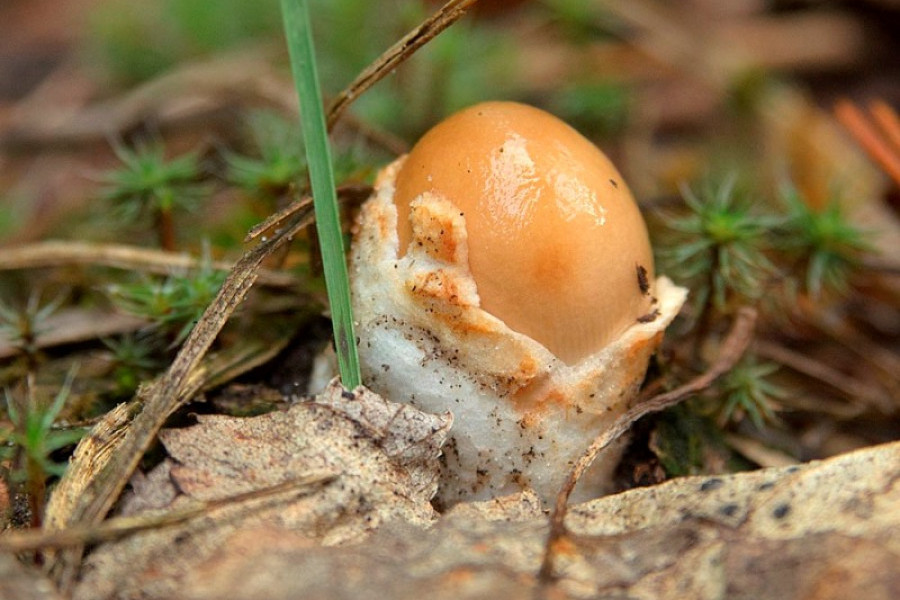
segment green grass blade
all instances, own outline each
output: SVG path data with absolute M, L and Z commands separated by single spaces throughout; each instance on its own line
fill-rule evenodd
M 344 386 L 352 390 L 362 383 L 356 346 L 349 287 L 331 157 L 317 72 L 307 0 L 281 0 L 282 11 L 293 76 L 300 101 L 300 115 L 315 209 L 316 221 L 333 324 L 340 375 Z

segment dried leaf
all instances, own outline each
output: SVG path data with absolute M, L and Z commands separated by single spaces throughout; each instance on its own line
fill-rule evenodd
M 159 435 L 171 457 L 140 482 L 134 495 L 125 504 L 129 512 L 147 507 L 176 511 L 199 501 L 211 501 L 283 483 L 312 471 L 330 470 L 341 473 L 336 481 L 313 494 L 283 494 L 226 508 L 180 526 L 140 534 L 99 547 L 87 560 L 87 569 L 74 598 L 172 598 L 181 585 L 181 580 L 221 547 L 232 547 L 229 539 L 260 528 L 274 528 L 303 541 L 303 546 L 358 542 L 386 521 L 400 521 L 424 528 L 435 518 L 429 501 L 437 486 L 439 449 L 450 426 L 450 418 L 423 414 L 407 406 L 390 403 L 361 388 L 349 395 L 335 382 L 316 400 L 296 404 L 286 411 L 246 419 L 215 415 L 198 417 L 198 426 L 164 431 Z
M 559 543 L 558 582 L 543 590 L 545 598 L 743 599 L 768 598 L 793 599 L 900 598 L 900 509 L 900 442 L 805 465 L 718 477 L 692 477 L 605 497 L 573 508 L 567 522 L 571 534 Z M 527 497 L 519 496 L 455 508 L 430 529 L 401 524 L 383 528 L 360 544 L 329 548 L 311 545 L 306 538 L 268 529 L 233 537 L 185 580 L 180 597 L 194 600 L 315 598 L 323 600 L 429 598 L 455 600 L 482 598 L 530 598 L 534 595 L 547 529 L 546 518 L 520 510 Z
M 390 402 L 365 388 L 358 388 L 350 399 L 335 379 L 316 400 L 320 404 L 326 405 L 344 413 L 366 429 L 367 435 L 378 444 L 386 455 L 396 461 L 410 477 L 413 488 L 418 491 L 417 495 L 429 501 L 436 492 L 439 474 L 434 470 L 434 458 L 440 455 L 441 449 L 452 422 L 452 415 L 448 412 L 440 416 L 425 413 L 409 405 Z

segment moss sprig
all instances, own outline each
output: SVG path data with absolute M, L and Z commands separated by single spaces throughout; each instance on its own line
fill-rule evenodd
M 118 308 L 128 313 L 148 319 L 167 337 L 171 340 L 172 345 L 177 345 L 185 339 L 193 326 L 215 297 L 224 281 L 226 274 L 211 267 L 209 260 L 205 260 L 198 270 L 170 276 L 164 279 L 146 278 L 134 283 L 117 284 L 106 288 L 109 296 Z
M 738 189 L 734 176 L 717 185 L 703 184 L 697 194 L 688 186 L 683 186 L 684 211 L 662 218 L 657 254 L 660 270 L 690 288 L 692 297 L 693 357 L 701 368 L 718 320 L 743 304 L 758 306 L 771 316 L 781 314 L 802 290 L 815 299 L 828 292 L 846 292 L 852 275 L 870 248 L 864 241 L 865 232 L 849 220 L 837 198 L 820 211 L 811 207 L 792 186 L 784 186 L 776 198 L 754 198 Z M 722 426 L 747 418 L 759 428 L 776 421 L 778 402 L 787 392 L 771 381 L 778 364 L 762 362 L 750 356 L 737 365 L 707 396 L 705 405 Z
M 1 456 L 5 459 L 14 460 L 21 455 L 22 462 L 12 471 L 11 476 L 14 481 L 23 481 L 32 476 L 44 478 L 51 476 L 62 476 L 67 464 L 55 462 L 52 458 L 53 452 L 77 442 L 84 434 L 84 429 L 62 428 L 56 427 L 56 423 L 70 395 L 74 378 L 74 370 L 69 373 L 53 399 L 49 402 L 32 401 L 15 402 L 9 389 L 5 390 L 6 407 L 11 427 L 0 430 Z
M 777 363 L 761 362 L 752 354 L 748 354 L 728 373 L 724 376 L 717 386 L 721 394 L 716 400 L 716 409 L 719 424 L 724 425 L 729 422 L 738 422 L 747 416 L 757 428 L 763 428 L 767 423 L 775 423 L 778 400 L 787 396 L 787 390 L 771 381 L 771 376 L 781 368 Z
M 307 166 L 302 136 L 299 124 L 274 113 L 261 111 L 252 113 L 247 117 L 250 134 L 253 144 L 253 156 L 229 152 L 225 154 L 228 180 L 251 194 L 262 197 L 277 197 L 287 192 L 291 186 L 297 184 L 307 176 Z
M 34 362 L 38 352 L 37 339 L 38 335 L 47 329 L 46 320 L 57 311 L 65 300 L 64 296 L 60 296 L 47 303 L 42 303 L 39 294 L 33 293 L 22 307 L 16 308 L 0 299 L 0 330 L 13 346 L 17 347 L 23 354 Z
M 137 389 L 141 382 L 150 378 L 154 372 L 161 370 L 165 363 L 157 357 L 159 350 L 158 338 L 151 335 L 138 335 L 129 333 L 115 339 L 104 339 L 103 343 L 111 353 L 112 372 L 116 397 L 126 397 L 132 395 Z
M 783 223 L 783 217 L 761 211 L 746 197 L 736 191 L 736 179 L 732 177 L 718 185 L 706 183 L 698 194 L 685 185 L 681 188 L 687 210 L 685 214 L 668 216 L 665 220 L 664 243 L 656 253 L 662 271 L 689 287 L 693 298 L 695 319 L 700 319 L 711 307 L 720 313 L 728 313 L 733 306 L 743 303 L 755 303 L 765 292 L 765 283 L 777 275 L 779 271 L 768 256 L 771 241 L 768 235 Z
M 865 231 L 852 223 L 838 199 L 834 197 L 822 210 L 815 210 L 804 201 L 794 186 L 784 186 L 780 194 L 781 200 L 787 211 L 787 217 L 781 228 L 777 244 L 788 260 L 792 260 L 799 277 L 803 280 L 806 292 L 816 298 L 827 292 L 843 292 L 847 290 L 851 276 L 861 263 L 862 256 L 873 249 L 864 241 Z
M 160 142 L 138 143 L 133 149 L 117 144 L 114 150 L 121 163 L 119 167 L 102 174 L 101 181 L 105 186 L 104 199 L 113 204 L 113 214 L 124 222 L 138 222 L 149 215 L 156 224 L 160 247 L 172 251 L 177 246 L 173 216 L 177 210 L 194 210 L 210 191 L 209 185 L 203 181 L 203 171 L 198 153 L 190 152 L 167 160 L 164 146 Z
M 33 382 L 26 383 L 25 392 L 16 398 L 8 388 L 4 390 L 8 422 L 0 425 L 0 460 L 9 465 L 9 482 L 21 485 L 29 504 L 32 526 L 40 526 L 45 502 L 47 482 L 49 478 L 62 476 L 68 464 L 54 460 L 54 453 L 78 442 L 85 433 L 85 429 L 59 426 L 57 422 L 70 396 L 75 374 L 74 368 L 69 372 L 54 398 L 48 401 L 33 393 Z

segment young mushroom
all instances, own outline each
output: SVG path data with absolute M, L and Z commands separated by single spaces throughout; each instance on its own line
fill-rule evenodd
M 536 108 L 509 102 L 488 102 L 458 112 L 430 130 L 408 154 L 380 172 L 374 196 L 362 207 L 352 251 L 352 287 L 364 380 L 376 392 L 432 412 L 452 411 L 454 418 L 439 498 L 443 503 L 488 498 L 529 487 L 550 502 L 572 463 L 594 438 L 631 405 L 664 330 L 680 309 L 687 293 L 662 276 L 654 280 L 652 254 L 644 221 L 619 172 L 594 145 L 557 118 Z M 621 449 L 613 447 L 599 458 L 578 487 L 583 498 L 606 492 Z

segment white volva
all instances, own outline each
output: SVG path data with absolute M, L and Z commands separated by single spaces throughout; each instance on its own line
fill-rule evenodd
M 488 498 L 530 487 L 550 503 L 574 461 L 598 434 L 630 407 L 664 331 L 682 305 L 687 293 L 663 276 L 653 280 L 646 231 L 627 191 L 613 167 L 602 157 L 601 168 L 613 170 L 589 176 L 552 167 L 547 185 L 535 183 L 556 155 L 584 139 L 549 114 L 511 103 L 491 103 L 470 108 L 449 119 L 450 134 L 430 138 L 441 150 L 460 135 L 460 148 L 432 158 L 438 166 L 417 172 L 425 189 L 412 188 L 409 198 L 397 198 L 397 184 L 404 170 L 419 169 L 420 151 L 399 159 L 379 173 L 375 194 L 361 209 L 352 251 L 352 292 L 365 385 L 393 401 L 405 401 L 429 412 L 453 412 L 454 424 L 445 453 L 445 474 L 438 494 L 442 503 Z M 590 273 L 574 272 L 578 284 L 557 280 L 530 294 L 513 291 L 513 298 L 484 298 L 479 283 L 490 280 L 495 288 L 515 290 L 521 280 L 542 275 L 530 265 L 540 265 L 549 248 L 569 246 L 593 235 L 578 253 L 599 247 L 607 253 L 586 260 L 581 255 L 567 262 L 588 265 Z M 500 204 L 514 222 L 511 228 L 532 237 L 505 245 L 521 244 L 516 264 L 484 259 L 486 249 L 473 218 L 493 220 L 486 229 L 494 235 L 499 213 L 478 209 L 489 201 Z M 597 460 L 575 493 L 583 498 L 607 492 L 621 448 L 611 448 Z M 480 143 L 497 153 L 506 152 L 530 169 L 491 171 L 497 154 L 480 161 L 466 158 Z M 589 296 L 575 300 L 577 308 L 589 303 L 596 308 L 576 319 L 556 318 L 553 308 L 566 309 L 568 290 L 588 290 Z M 505 119 L 511 113 L 537 119 L 537 125 L 520 127 L 503 120 L 498 138 L 480 119 L 496 113 Z M 543 316 L 544 323 L 517 325 L 519 303 Z M 484 176 L 487 171 L 495 198 L 465 182 L 466 176 Z M 609 262 L 617 272 L 601 274 L 596 291 L 580 281 Z M 578 345 L 568 349 L 559 322 L 585 325 L 570 336 Z M 625 235 L 608 235 L 620 221 L 633 228 L 636 214 L 639 232 Z M 537 212 L 534 225 L 527 220 L 536 203 L 552 201 L 555 212 Z M 646 246 L 633 250 L 606 250 L 604 243 L 634 243 Z M 489 304 L 510 311 L 515 330 L 504 317 L 481 308 Z M 532 131 L 551 129 L 551 139 L 536 147 Z M 583 336 L 599 331 L 599 346 L 585 346 Z M 549 190 L 577 193 L 578 198 L 549 198 Z M 479 133 L 465 133 L 465 119 L 475 119 Z M 596 181 L 616 190 L 612 200 Z M 540 342 L 522 331 L 526 329 L 545 339 Z M 462 188 L 452 172 L 461 168 Z M 408 223 L 398 222 L 398 214 L 408 215 Z M 595 313 L 607 321 L 592 324 Z M 420 143 L 427 150 L 431 132 Z M 523 183 L 514 179 L 523 173 L 529 178 Z M 578 148 L 576 154 L 600 151 Z M 627 284 L 628 292 L 614 293 Z

